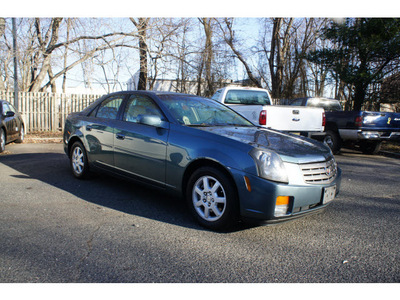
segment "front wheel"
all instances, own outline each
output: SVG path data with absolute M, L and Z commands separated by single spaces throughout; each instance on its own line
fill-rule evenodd
M 71 149 L 70 156 L 70 163 L 73 174 L 76 178 L 81 179 L 88 177 L 89 172 L 89 168 L 88 163 L 86 151 L 82 143 L 77 141 L 73 145 Z
M 238 220 L 239 205 L 238 204 L 238 198 L 232 183 L 224 173 L 212 167 L 202 167 L 195 171 L 190 178 L 186 190 L 186 197 L 191 213 L 202 226 L 215 230 L 226 229 L 235 224 Z
M 1 127 L 0 132 L 0 153 L 4 151 L 5 150 L 6 138 L 4 130 Z
M 331 130 L 327 130 L 326 133 L 325 137 L 323 142 L 328 146 L 329 146 L 333 154 L 337 154 L 339 151 L 341 147 L 341 143 L 342 143 L 340 136 L 335 132 Z
M 22 125 L 20 129 L 20 134 L 19 138 L 14 142 L 18 143 L 23 143 L 25 136 L 24 128 Z

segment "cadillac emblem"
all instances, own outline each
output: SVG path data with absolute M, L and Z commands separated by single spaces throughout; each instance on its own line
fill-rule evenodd
M 325 167 L 325 174 L 329 177 L 331 176 L 334 171 L 334 166 L 332 165 Z

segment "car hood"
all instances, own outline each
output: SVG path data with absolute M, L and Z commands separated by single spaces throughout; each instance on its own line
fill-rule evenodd
M 283 161 L 293 163 L 306 163 L 324 161 L 333 157 L 329 147 L 317 141 L 309 139 L 304 137 L 273 130 L 256 127 L 244 127 L 222 126 L 215 127 L 199 127 L 199 129 L 206 131 L 235 140 L 248 144 L 256 148 L 272 150 L 280 155 Z

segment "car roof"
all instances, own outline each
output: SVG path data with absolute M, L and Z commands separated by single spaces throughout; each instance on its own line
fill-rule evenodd
M 120 91 L 104 95 L 105 96 L 115 95 L 120 94 L 131 94 L 129 93 L 138 94 L 143 94 L 160 96 L 161 95 L 172 95 L 170 96 L 177 95 L 181 95 L 193 97 L 200 97 L 204 98 L 204 97 L 196 95 L 190 94 L 182 93 L 167 91 L 162 91 L 144 90 L 129 90 L 125 91 Z

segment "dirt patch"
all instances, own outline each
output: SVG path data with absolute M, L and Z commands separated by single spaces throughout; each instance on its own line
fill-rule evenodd
M 396 153 L 400 153 L 400 142 L 384 142 L 382 143 L 382 147 L 381 149 L 385 151 L 388 151 Z
M 24 143 L 62 143 L 63 135 L 64 134 L 60 131 L 56 132 L 31 132 L 25 135 Z

